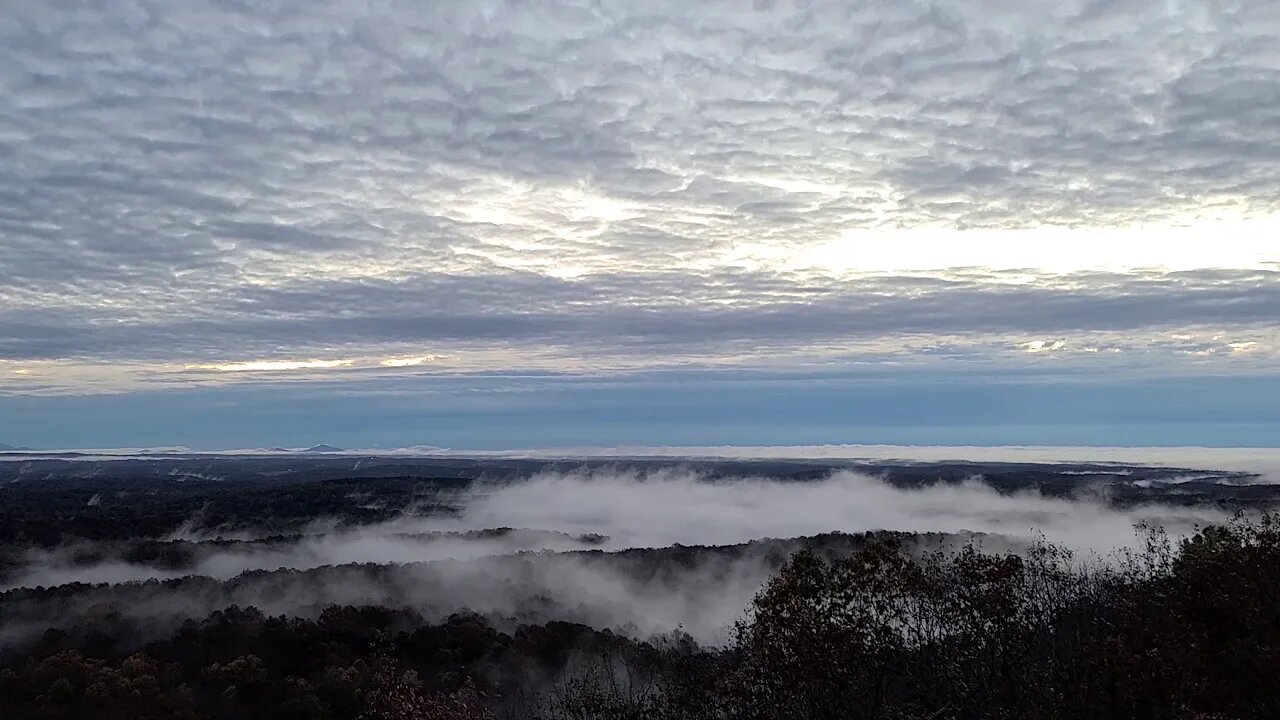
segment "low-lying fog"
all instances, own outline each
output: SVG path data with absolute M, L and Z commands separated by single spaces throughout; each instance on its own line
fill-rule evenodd
M 317 522 L 302 539 L 285 543 L 245 543 L 217 545 L 201 553 L 192 567 L 173 570 L 109 560 L 92 565 L 75 562 L 76 547 L 28 552 L 23 567 L 4 584 L 6 588 L 173 578 L 193 574 L 226 580 L 248 570 L 304 569 L 353 563 L 403 563 L 472 558 L 531 550 L 555 550 L 651 548 L 674 545 L 727 545 L 763 538 L 788 538 L 826 533 L 877 530 L 954 533 L 967 531 L 1008 536 L 1015 540 L 1036 536 L 1083 552 L 1104 554 L 1135 542 L 1135 525 L 1141 522 L 1162 526 L 1172 535 L 1186 534 L 1197 526 L 1225 520 L 1226 514 L 1216 509 L 1152 505 L 1122 510 L 1110 507 L 1100 497 L 1052 498 L 1033 492 L 1002 495 L 977 479 L 958 485 L 940 484 L 918 489 L 900 489 L 868 475 L 841 471 L 821 481 L 791 483 L 757 477 L 710 481 L 678 468 L 642 474 L 631 472 L 542 473 L 520 483 L 479 486 L 459 499 L 462 510 L 455 518 L 406 515 L 389 522 L 352 529 L 325 531 L 326 522 Z M 513 527 L 521 530 L 494 537 L 459 537 L 457 532 Z M 185 539 L 213 539 L 188 528 Z

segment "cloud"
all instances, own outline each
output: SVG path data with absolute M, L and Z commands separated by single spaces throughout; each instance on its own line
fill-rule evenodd
M 1002 282 L 999 272 L 966 277 L 868 278 L 847 286 L 815 284 L 810 280 L 771 274 L 730 274 L 695 278 L 669 273 L 561 279 L 532 274 L 481 277 L 414 274 L 392 281 L 296 280 L 274 288 L 228 288 L 208 302 L 190 305 L 179 313 L 145 313 L 129 321 L 109 322 L 80 314 L 73 308 L 36 310 L 44 319 L 32 323 L 25 308 L 0 311 L 0 357 L 14 361 L 71 358 L 123 362 L 167 361 L 198 366 L 270 368 L 265 365 L 340 366 L 342 357 L 317 358 L 319 351 L 351 355 L 467 355 L 466 350 L 518 345 L 630 356 L 637 365 L 661 363 L 675 353 L 733 356 L 739 344 L 764 349 L 800 349 L 915 336 L 1015 336 L 1011 342 L 1034 343 L 1044 334 L 1129 332 L 1138 331 L 1147 345 L 1161 329 L 1211 328 L 1236 334 L 1229 342 L 1253 342 L 1252 332 L 1265 330 L 1280 309 L 1280 273 L 1265 271 L 1202 271 L 1176 274 L 1094 274 L 1032 284 Z
M 424 6 L 407 0 L 181 4 L 137 0 L 110 4 L 15 3 L 0 25 L 0 358 L 85 363 L 230 364 L 332 359 L 319 350 L 373 357 L 472 356 L 471 349 L 512 348 L 561 360 L 607 348 L 689 348 L 687 360 L 732 359 L 747 346 L 775 349 L 908 334 L 1010 333 L 995 346 L 1084 331 L 1203 325 L 1225 328 L 1266 324 L 1278 310 L 1270 233 L 1277 213 L 1280 86 L 1280 10 L 1265 0 L 1148 3 L 1131 0 L 1011 3 L 841 1 L 732 3 L 488 2 Z M 1011 273 L 946 283 L 936 270 L 961 265 L 1008 267 L 1016 260 L 1036 276 L 1066 277 L 1057 287 L 1008 287 Z M 1080 271 L 1130 271 L 1135 263 L 1155 269 L 1118 279 Z M 1236 271 L 1177 277 L 1165 269 L 1204 270 L 1221 265 Z M 923 264 L 933 279 L 902 276 Z
M 333 360 L 306 360 L 293 362 L 285 361 L 252 361 L 226 364 L 220 365 L 196 366 L 190 369 L 203 370 L 211 370 L 217 372 L 245 372 L 284 371 L 314 369 L 325 369 L 349 366 L 351 361 Z

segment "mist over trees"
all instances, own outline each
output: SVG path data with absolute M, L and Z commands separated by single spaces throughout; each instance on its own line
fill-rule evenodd
M 232 463 L 220 477 L 182 480 L 144 464 L 125 474 L 90 465 L 85 477 L 13 478 L 0 485 L 1 512 L 23 521 L 6 528 L 0 561 L 0 718 L 174 718 L 248 720 L 262 718 L 661 719 L 904 718 L 1265 718 L 1280 712 L 1273 681 L 1280 676 L 1280 521 L 1271 512 L 1270 489 L 1234 475 L 1145 468 L 999 467 L 966 470 L 880 467 L 880 477 L 850 476 L 847 468 L 757 468 L 749 476 L 688 467 L 495 470 L 484 466 L 360 480 L 337 477 L 237 477 Z M 1128 529 L 1129 542 L 1102 554 L 1078 542 L 1088 532 L 1109 543 L 1117 529 Z M 984 532 L 883 531 L 865 527 L 877 520 L 902 527 L 972 527 Z M 861 531 L 778 537 L 817 524 Z M 823 504 L 807 517 L 794 516 L 793 505 Z M 1036 523 L 1057 533 L 1061 542 L 1035 532 Z M 704 514 L 706 527 L 681 527 Z M 1021 524 L 1022 534 L 990 533 Z M 756 528 L 757 540 L 732 542 Z
M 408 609 L 328 606 L 316 620 L 267 616 L 253 608 L 231 607 L 185 623 L 175 634 L 133 653 L 111 653 L 113 626 L 106 620 L 87 632 L 47 631 L 21 662 L 8 663 L 0 675 L 0 711 L 5 717 L 162 718 L 823 718 L 1067 718 L 1276 717 L 1280 704 L 1273 682 L 1280 667 L 1280 521 L 1270 514 L 1255 522 L 1241 519 L 1176 542 L 1153 530 L 1145 546 L 1105 566 L 1081 566 L 1061 548 L 1041 544 L 1029 553 L 983 553 L 972 546 L 911 557 L 893 537 L 832 561 L 810 550 L 799 550 L 758 594 L 726 647 L 703 647 L 681 633 L 643 640 L 578 624 L 553 622 L 502 632 L 477 615 L 457 614 L 433 624 Z

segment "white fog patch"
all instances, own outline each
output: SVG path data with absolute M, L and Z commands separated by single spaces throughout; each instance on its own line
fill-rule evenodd
M 501 626 L 562 620 L 617 630 L 641 639 L 682 629 L 701 642 L 715 644 L 726 641 L 732 623 L 742 617 L 753 596 L 777 568 L 777 559 L 757 550 L 725 555 L 701 556 L 690 561 L 647 567 L 644 560 L 620 559 L 611 556 L 552 553 L 494 556 L 378 568 L 362 565 L 347 565 L 304 573 L 247 574 L 221 585 L 187 581 L 163 588 L 138 582 L 137 567 L 102 566 L 123 584 L 96 588 L 81 596 L 68 595 L 49 606 L 23 604 L 20 600 L 8 606 L 41 628 L 59 624 L 62 618 L 92 615 L 108 605 L 126 616 L 147 619 L 147 632 L 160 632 L 190 617 L 202 617 L 231 605 L 253 606 L 270 615 L 312 616 L 328 605 L 368 605 L 413 608 L 430 621 L 439 621 L 455 612 L 472 612 L 487 616 Z M 156 579 L 170 579 L 171 573 L 158 573 Z
M 353 528 L 339 526 L 333 518 L 316 519 L 294 541 L 233 543 L 201 551 L 192 565 L 177 571 L 145 564 L 105 561 L 88 565 L 74 561 L 76 547 L 27 553 L 25 566 L 2 585 L 7 588 L 162 579 L 196 574 L 225 581 L 247 571 L 288 569 L 301 570 L 333 565 L 414 563 L 472 559 L 529 551 L 609 550 L 738 544 L 765 538 L 791 538 L 836 532 L 855 533 L 878 530 L 1001 535 L 1018 542 L 1040 537 L 1082 553 L 1103 555 L 1134 544 L 1136 524 L 1158 525 L 1176 537 L 1229 517 L 1218 509 L 1150 505 L 1118 510 L 1096 495 L 1067 498 L 1046 497 L 1033 490 L 1003 495 L 977 478 L 958 484 L 939 483 L 919 488 L 900 488 L 866 474 L 842 471 L 818 481 L 784 481 L 754 477 L 711 480 L 694 472 L 676 468 L 647 473 L 632 471 L 547 472 L 516 483 L 480 485 L 456 498 L 462 509 L 456 516 L 421 516 L 411 512 L 386 522 Z M 227 534 L 202 528 L 199 513 L 168 537 L 169 541 L 260 540 L 249 533 Z
M 417 537 L 386 533 L 386 525 L 354 530 L 335 531 L 329 534 L 307 535 L 296 541 L 281 544 L 232 546 L 226 550 L 215 551 L 200 559 L 189 568 L 172 570 L 145 564 L 114 561 L 80 564 L 74 560 L 75 546 L 52 551 L 31 550 L 26 553 L 26 567 L 9 582 L 0 584 L 0 590 L 22 587 L 53 586 L 75 583 L 115 583 L 196 576 L 227 580 L 249 571 L 304 570 L 327 566 L 354 564 L 398 564 L 470 559 L 535 550 L 567 551 L 592 548 L 592 543 L 557 534 L 515 530 L 493 538 Z
M 1156 523 L 1177 536 L 1201 525 L 1226 520 L 1226 513 L 1210 508 L 1174 508 L 1157 504 L 1122 510 L 1111 507 L 1100 497 L 1053 498 L 1031 491 L 1003 495 L 977 478 L 961 484 L 936 484 L 917 489 L 902 489 L 865 474 L 843 471 L 817 482 L 787 482 L 758 478 L 709 481 L 689 472 L 666 470 L 645 475 L 613 472 L 543 473 L 526 482 L 480 490 L 470 499 L 460 519 L 450 523 L 450 527 L 473 528 L 507 525 L 552 528 L 571 533 L 600 533 L 611 537 L 610 547 L 659 547 L 677 543 L 691 545 L 732 544 L 765 537 L 786 538 L 836 531 L 979 532 L 1021 537 L 1039 535 L 1074 549 L 1104 553 L 1133 543 L 1136 523 Z

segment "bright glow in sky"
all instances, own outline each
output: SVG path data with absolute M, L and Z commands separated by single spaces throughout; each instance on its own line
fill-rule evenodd
M 189 369 L 198 370 L 210 370 L 218 372 L 247 372 L 280 371 L 339 368 L 351 365 L 351 361 L 339 360 L 306 360 L 304 361 L 247 361 L 221 364 L 198 366 L 190 366 Z
M 1053 227 L 963 230 L 943 227 L 922 227 L 901 229 L 875 228 L 848 230 L 830 241 L 795 245 L 747 244 L 737 247 L 726 263 L 742 263 L 749 267 L 837 273 L 934 271 L 965 267 L 1005 270 L 1025 270 L 1050 275 L 1090 271 L 1114 271 L 1151 270 L 1177 272 L 1209 268 L 1280 269 L 1280 216 L 1262 218 L 1200 221 L 1184 225 L 1140 225 L 1124 227 L 1081 228 Z

